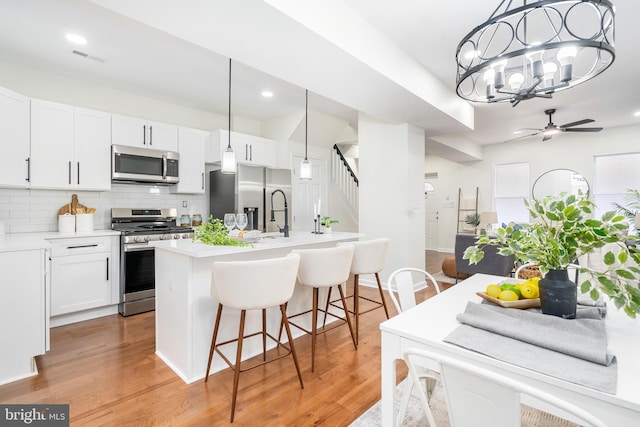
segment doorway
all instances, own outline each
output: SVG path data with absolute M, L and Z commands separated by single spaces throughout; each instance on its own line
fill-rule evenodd
M 439 247 L 439 228 L 438 195 L 436 189 L 436 185 L 431 178 L 428 182 L 425 182 L 425 249 L 430 250 L 437 251 Z

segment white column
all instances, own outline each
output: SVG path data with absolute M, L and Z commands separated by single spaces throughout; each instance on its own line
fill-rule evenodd
M 389 256 L 384 270 L 381 275 L 381 280 L 385 280 L 391 272 L 400 267 L 425 268 L 425 236 L 424 163 L 424 131 L 410 124 L 388 124 L 361 113 L 358 122 L 359 144 L 359 193 L 359 232 L 364 233 L 367 239 L 387 236 L 391 239 Z

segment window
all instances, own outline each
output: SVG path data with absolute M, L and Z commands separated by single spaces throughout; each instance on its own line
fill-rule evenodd
M 615 209 L 612 203 L 618 203 L 624 206 L 627 193 L 627 189 L 640 189 L 640 153 L 628 153 L 622 154 L 594 156 L 594 179 L 593 200 L 597 207 L 595 217 L 599 218 L 603 213 Z
M 529 195 L 530 169 L 530 164 L 527 162 L 525 163 L 497 164 L 493 168 L 493 195 L 495 210 L 498 215 L 499 224 L 512 222 L 525 223 L 529 222 L 529 215 L 523 200 L 528 199 Z

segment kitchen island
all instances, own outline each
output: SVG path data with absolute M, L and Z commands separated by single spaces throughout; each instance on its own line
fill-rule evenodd
M 292 232 L 288 239 L 277 233 L 266 233 L 258 242 L 246 247 L 222 246 L 212 246 L 188 240 L 157 241 L 151 243 L 155 248 L 156 314 L 156 354 L 188 384 L 204 378 L 218 302 L 210 297 L 211 267 L 214 261 L 254 260 L 285 256 L 294 249 L 333 247 L 339 242 L 359 240 L 363 234 L 338 232 L 317 235 L 310 232 Z M 218 341 L 223 341 L 238 337 L 239 313 L 234 310 L 224 310 Z M 308 310 L 311 305 L 311 288 L 297 286 L 288 306 L 289 314 Z M 245 334 L 261 330 L 261 314 L 258 310 L 247 312 Z M 262 341 L 258 336 L 245 341 L 243 349 L 245 359 L 262 352 Z M 280 310 L 276 307 L 267 310 L 267 328 L 273 335 L 277 335 L 280 323 Z M 214 356 L 211 373 L 228 368 L 219 356 Z M 235 354 L 235 346 L 230 344 L 224 353 L 230 355 Z M 296 328 L 292 328 L 293 336 L 299 336 L 303 333 Z M 270 342 L 270 349 L 275 344 Z

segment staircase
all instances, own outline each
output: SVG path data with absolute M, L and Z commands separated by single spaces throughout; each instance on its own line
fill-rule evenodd
M 359 192 L 359 183 L 357 177 L 340 150 L 338 146 L 333 144 L 333 154 L 331 157 L 331 180 L 332 189 L 344 203 L 344 204 L 356 223 L 358 220 Z

